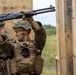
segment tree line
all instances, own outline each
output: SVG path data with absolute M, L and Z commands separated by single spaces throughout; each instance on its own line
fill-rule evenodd
M 45 24 L 43 25 L 46 31 L 46 33 L 48 36 L 51 35 L 55 35 L 56 33 L 56 27 L 49 24 L 47 25 Z

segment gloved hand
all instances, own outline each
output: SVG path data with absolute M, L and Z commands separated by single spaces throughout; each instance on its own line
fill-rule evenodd
M 22 16 L 23 20 L 27 20 L 30 24 L 33 20 L 34 21 L 33 17 L 28 17 L 27 19 L 25 15 Z M 24 11 L 24 12 L 27 16 L 28 12 L 28 11 Z

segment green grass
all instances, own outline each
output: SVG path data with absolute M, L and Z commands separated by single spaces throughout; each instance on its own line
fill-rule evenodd
M 55 75 L 56 65 L 55 58 L 57 51 L 57 45 L 56 34 L 51 35 L 47 36 L 47 39 L 46 44 L 43 50 L 42 55 L 42 56 L 44 60 L 44 66 L 42 75 Z

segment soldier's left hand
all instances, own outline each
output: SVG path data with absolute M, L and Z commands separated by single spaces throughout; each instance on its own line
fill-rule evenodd
M 24 19 L 22 20 L 26 20 L 30 23 L 34 20 L 33 17 L 27 17 L 27 19 L 25 15 L 24 14 L 22 18 Z M 24 13 L 28 14 L 28 11 L 24 11 Z

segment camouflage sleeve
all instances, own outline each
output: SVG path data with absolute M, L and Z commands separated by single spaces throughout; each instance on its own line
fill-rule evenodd
M 0 48 L 4 53 L 8 54 L 12 53 L 11 52 L 14 48 L 14 47 L 10 42 L 5 34 L 0 35 L 2 36 L 3 40 L 4 41 L 0 41 Z
M 40 51 L 41 49 L 41 52 L 44 47 L 46 40 L 46 34 L 45 30 L 41 25 L 41 29 L 40 30 L 36 30 L 34 31 L 35 33 L 35 40 L 36 46 Z

